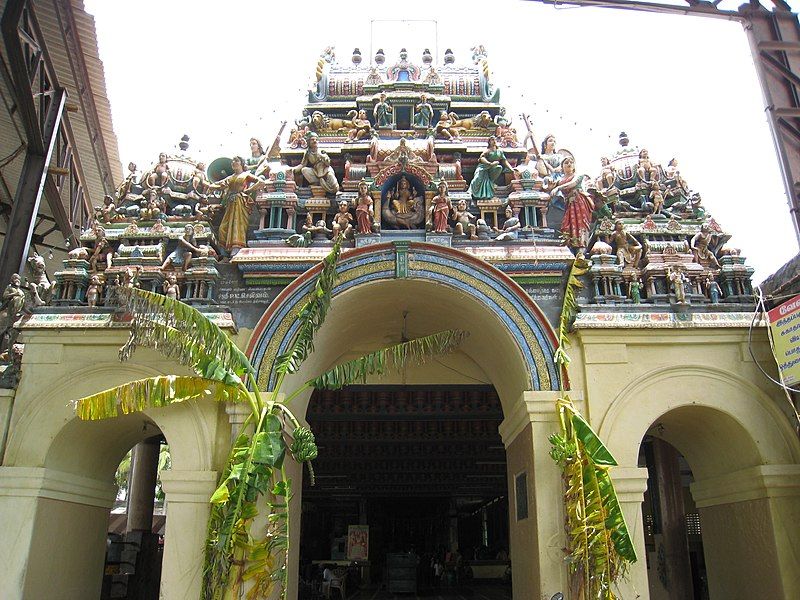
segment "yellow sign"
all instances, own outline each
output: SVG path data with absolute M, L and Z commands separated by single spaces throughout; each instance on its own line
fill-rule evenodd
M 768 315 L 773 341 L 773 349 L 782 381 L 788 386 L 800 380 L 800 294 L 769 311 Z

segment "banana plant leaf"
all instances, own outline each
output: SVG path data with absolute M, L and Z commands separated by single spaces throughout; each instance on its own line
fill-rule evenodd
M 571 421 L 575 434 L 594 464 L 606 466 L 617 466 L 617 462 L 613 456 L 597 435 L 592 428 L 583 418 L 579 413 L 573 412 L 571 416 Z
M 230 401 L 237 402 L 245 399 L 240 389 L 220 382 L 193 376 L 178 376 L 168 375 L 137 380 L 79 399 L 76 403 L 76 413 L 82 420 L 95 420 L 111 418 L 152 408 L 156 408 L 204 397 L 219 401 Z
M 309 386 L 318 389 L 340 389 L 345 386 L 357 383 L 366 383 L 367 378 L 372 375 L 382 375 L 389 370 L 398 371 L 410 364 L 422 363 L 431 356 L 449 353 L 459 346 L 469 333 L 459 330 L 447 330 L 418 338 L 376 351 L 338 365 L 307 382 Z
M 196 309 L 178 300 L 137 288 L 123 288 L 117 293 L 122 305 L 132 316 L 130 338 L 119 352 L 120 360 L 128 360 L 138 346 L 155 348 L 163 355 L 191 368 L 203 377 L 235 384 L 233 377 L 243 378 L 246 374 L 254 375 L 254 370 L 249 360 L 228 335 Z M 226 372 L 231 374 L 226 380 Z

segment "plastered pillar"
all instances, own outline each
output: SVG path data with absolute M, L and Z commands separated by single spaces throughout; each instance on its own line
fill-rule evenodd
M 618 501 L 624 515 L 629 534 L 634 544 L 638 562 L 631 564 L 627 578 L 618 581 L 618 594 L 621 598 L 633 600 L 649 600 L 648 575 L 642 510 L 643 496 L 647 488 L 648 472 L 646 468 L 632 467 L 611 467 L 610 473 L 617 495 Z
M 514 598 L 549 598 L 558 591 L 567 593 L 568 576 L 562 550 L 566 542 L 564 527 L 563 490 L 560 469 L 549 455 L 550 448 L 549 435 L 560 431 L 555 405 L 559 392 L 541 392 L 527 391 L 508 414 L 498 429 L 506 447 L 509 483 L 509 523 L 510 527 L 513 594 Z M 515 492 L 515 479 L 522 472 L 526 472 L 528 491 L 528 517 L 518 522 Z M 572 391 L 572 400 L 580 400 L 580 394 Z
M 23 467 L 0 467 L 0 521 L 6 543 L 0 545 L 0 595 L 5 600 L 40 598 L 58 598 L 62 600 L 80 600 L 100 597 L 102 582 L 108 514 L 116 496 L 117 488 L 113 484 L 45 468 Z
M 692 495 L 699 510 L 710 598 L 763 598 L 792 600 L 800 597 L 800 571 L 797 567 L 800 554 L 800 479 L 800 465 L 760 465 L 720 476 L 695 481 L 691 486 Z
M 167 508 L 164 555 L 162 568 L 161 593 L 163 600 L 195 600 L 201 596 L 204 553 L 210 507 L 209 499 L 216 488 L 218 472 L 214 471 L 168 470 L 161 473 L 162 488 L 165 493 Z

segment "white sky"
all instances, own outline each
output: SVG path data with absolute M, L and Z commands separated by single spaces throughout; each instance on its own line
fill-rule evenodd
M 460 1 L 346 2 L 242 2 L 138 0 L 130 3 L 85 0 L 87 11 L 94 15 L 122 162 L 135 161 L 142 170 L 155 161 L 160 151 L 174 151 L 182 134 L 191 135 L 190 155 L 210 161 L 219 156 L 248 155 L 248 139 L 255 135 L 268 147 L 282 121 L 299 118 L 321 49 L 333 44 L 339 62 L 349 63 L 353 47 L 360 47 L 366 63 L 378 47 L 383 47 L 390 65 L 403 45 L 408 48 L 410 60 L 419 63 L 423 47 L 432 49 L 439 65 L 445 48 L 453 48 L 457 63 L 469 63 L 472 45 L 483 44 L 487 49 L 494 82 L 518 128 L 524 128 L 517 115 L 523 111 L 532 113 L 537 141 L 549 132 L 576 155 L 578 170 L 597 175 L 600 157 L 616 150 L 618 132 L 625 130 L 634 145 L 648 148 L 652 159 L 664 164 L 677 155 L 685 180 L 703 196 L 704 206 L 717 219 L 756 270 L 754 281 L 759 282 L 798 252 L 761 95 L 745 33 L 738 23 L 714 19 L 589 8 L 559 8 L 515 0 L 497 0 L 479 4 Z M 397 22 L 405 17 L 433 22 Z M 740 3 L 727 1 L 722 6 L 733 9 Z

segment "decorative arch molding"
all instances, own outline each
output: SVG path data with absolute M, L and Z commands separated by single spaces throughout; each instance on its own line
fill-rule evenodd
M 514 340 L 522 360 L 526 366 L 529 389 L 536 391 L 559 390 L 560 375 L 554 361 L 554 353 L 557 345 L 555 333 L 534 301 L 524 290 L 506 275 L 486 262 L 447 247 L 418 242 L 396 242 L 379 244 L 346 252 L 340 260 L 338 281 L 333 291 L 333 298 L 361 284 L 405 278 L 426 281 L 449 287 L 468 296 L 498 316 L 509 334 Z M 272 389 L 275 382 L 273 364 L 276 357 L 288 348 L 298 329 L 296 318 L 298 308 L 306 301 L 321 267 L 317 264 L 287 286 L 269 307 L 254 329 L 246 351 L 258 373 L 258 382 L 262 389 Z
M 785 416 L 766 393 L 748 380 L 732 372 L 712 366 L 686 365 L 673 365 L 652 370 L 629 382 L 616 397 L 603 417 L 598 432 L 600 436 L 623 465 L 635 465 L 639 446 L 648 429 L 663 416 L 678 409 L 691 408 L 711 409 L 734 421 L 742 434 L 748 437 L 747 441 L 757 451 L 762 464 L 780 464 L 796 462 L 800 457 L 800 447 Z M 707 383 L 708 387 L 701 387 L 697 393 L 676 392 L 680 387 L 679 380 L 688 378 Z M 653 393 L 661 387 L 665 393 Z
M 40 393 L 24 404 L 25 408 L 10 433 L 6 455 L 11 466 L 24 466 L 30 461 L 47 466 L 56 458 L 62 462 L 65 451 L 69 457 L 80 453 L 70 449 L 76 443 L 83 443 L 87 452 L 93 453 L 98 450 L 90 429 L 113 428 L 123 438 L 136 438 L 132 444 L 147 436 L 138 435 L 143 417 L 152 422 L 168 440 L 175 464 L 182 469 L 206 470 L 211 468 L 214 437 L 208 422 L 208 408 L 196 401 L 168 407 L 148 410 L 138 415 L 129 415 L 110 420 L 87 423 L 80 421 L 74 413 L 70 402 L 81 396 L 134 379 L 163 375 L 166 373 L 149 365 L 104 363 L 76 371 L 45 393 Z M 49 443 L 42 444 L 42 434 L 46 434 Z

